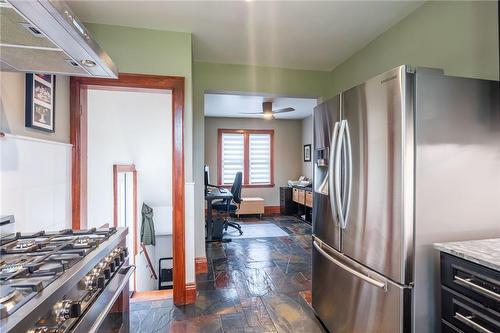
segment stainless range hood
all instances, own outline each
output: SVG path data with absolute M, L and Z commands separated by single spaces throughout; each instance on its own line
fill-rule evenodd
M 13 71 L 50 73 L 77 76 L 87 76 L 111 78 L 117 78 L 119 72 L 111 59 L 97 44 L 91 37 L 89 32 L 72 12 L 67 4 L 63 1 L 39 0 L 0 0 L 0 69 Z

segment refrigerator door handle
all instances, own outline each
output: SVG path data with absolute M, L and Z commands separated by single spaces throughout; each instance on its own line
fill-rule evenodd
M 344 208 L 342 203 L 341 190 L 341 165 L 340 165 L 343 142 L 344 142 L 344 136 L 346 121 L 342 119 L 338 135 L 338 139 L 335 148 L 335 156 L 334 163 L 335 167 L 334 174 L 334 185 L 335 199 L 337 210 L 340 227 L 345 230 L 346 225 L 344 215 Z
M 315 240 L 313 240 L 313 244 L 316 249 L 327 259 L 339 267 L 361 279 L 370 284 L 382 289 L 387 290 L 387 286 L 386 283 L 379 281 L 368 276 L 352 268 L 351 268 L 332 257 L 324 250 L 322 248 L 320 244 Z
M 345 211 L 344 214 L 345 227 L 347 227 L 348 220 L 349 216 L 351 199 L 352 187 L 352 175 L 353 171 L 352 156 L 352 149 L 351 142 L 349 125 L 346 119 L 345 122 L 346 147 L 347 153 L 347 163 L 346 170 L 347 176 L 346 174 L 347 180 L 347 194 L 344 198 Z
M 328 176 L 328 189 L 330 204 L 333 216 L 339 216 L 338 212 L 338 208 L 336 202 L 336 197 L 334 173 L 337 168 L 334 158 L 335 158 L 335 154 L 339 131 L 339 122 L 336 122 L 334 128 L 332 139 L 330 147 L 330 154 Z

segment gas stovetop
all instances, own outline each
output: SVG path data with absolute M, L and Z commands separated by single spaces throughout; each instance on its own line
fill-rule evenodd
M 11 315 L 50 284 L 57 280 L 61 275 L 81 260 L 116 232 L 116 228 L 94 229 L 87 230 L 64 230 L 57 232 L 39 232 L 31 234 L 24 234 L 18 233 L 1 238 L 0 243 L 0 319 L 5 318 Z

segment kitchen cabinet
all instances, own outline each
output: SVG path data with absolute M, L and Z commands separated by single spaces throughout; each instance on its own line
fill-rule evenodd
M 463 257 L 456 251 L 449 253 L 445 252 L 441 246 L 446 246 L 447 242 L 436 248 L 441 250 L 440 258 L 441 276 L 441 327 L 443 332 L 480 332 L 484 333 L 491 332 L 500 332 L 500 268 L 488 267 L 482 264 L 483 262 L 474 258 L 468 258 L 466 253 Z M 486 257 L 492 257 L 496 255 L 489 256 L 492 252 L 485 250 Z M 496 243 L 500 245 L 500 238 Z M 487 242 L 492 240 L 484 240 Z

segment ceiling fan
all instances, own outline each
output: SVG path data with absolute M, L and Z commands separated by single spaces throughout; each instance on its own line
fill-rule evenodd
M 262 103 L 262 110 L 261 112 L 251 113 L 239 113 L 242 114 L 253 114 L 262 115 L 267 119 L 274 119 L 274 115 L 276 114 L 290 112 L 294 111 L 295 109 L 291 107 L 273 110 L 272 107 L 272 102 L 270 101 L 266 101 Z

